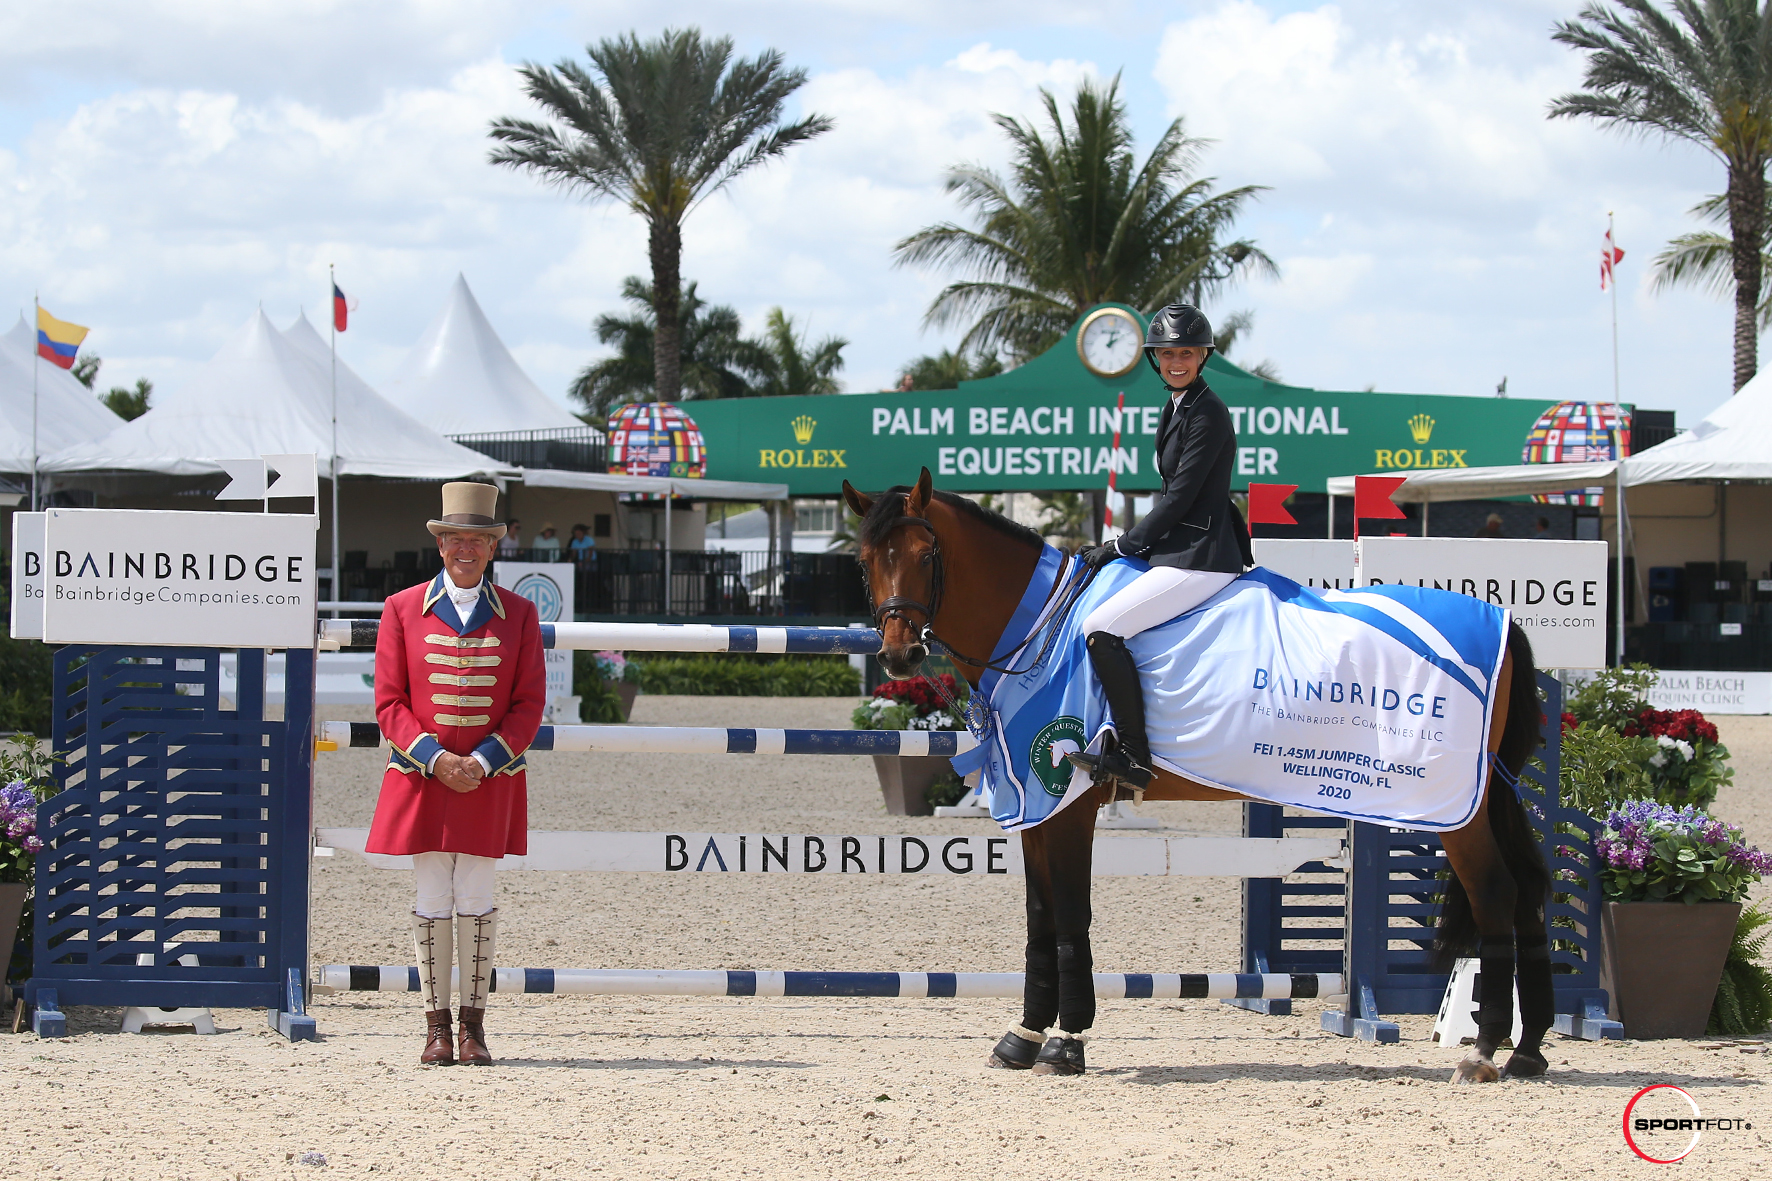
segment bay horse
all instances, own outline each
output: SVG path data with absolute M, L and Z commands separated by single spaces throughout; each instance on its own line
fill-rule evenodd
M 1548 1067 L 1540 1045 L 1553 1020 L 1554 995 L 1544 910 L 1551 880 L 1521 802 L 1511 786 L 1539 741 L 1540 709 L 1530 644 L 1517 625 L 1511 624 L 1486 745 L 1491 756 L 1483 803 L 1464 827 L 1439 834 L 1452 872 L 1436 930 L 1435 952 L 1440 963 L 1476 951 L 1485 981 L 1514 979 L 1517 972 L 1523 1031 L 1503 1071 L 1492 1057 L 1513 1026 L 1513 989 L 1485 987 L 1479 1004 L 1477 1043 L 1456 1068 L 1451 1081 L 1462 1083 L 1542 1075 Z M 859 518 L 858 553 L 884 643 L 878 659 L 894 679 L 914 678 L 939 644 L 974 690 L 1034 574 L 1044 544 L 1040 535 L 962 497 L 934 490 L 926 467 L 917 482 L 869 498 L 844 481 L 844 500 Z M 1111 800 L 1112 784 L 1099 784 L 1044 821 L 1022 831 L 1028 931 L 1022 1020 L 999 1041 L 988 1064 L 1044 1074 L 1078 1074 L 1084 1071 L 1084 1036 L 1093 1026 L 1096 1007 L 1089 937 L 1092 844 L 1096 809 Z M 1147 800 L 1239 801 L 1251 799 L 1159 769 L 1142 797 Z

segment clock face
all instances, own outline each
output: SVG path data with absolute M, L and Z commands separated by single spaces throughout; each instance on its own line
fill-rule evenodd
M 1082 362 L 1091 372 L 1104 377 L 1118 377 L 1132 370 L 1139 360 L 1143 343 L 1143 334 L 1134 317 L 1119 309 L 1105 308 L 1092 313 L 1084 323 L 1078 335 L 1078 347 Z

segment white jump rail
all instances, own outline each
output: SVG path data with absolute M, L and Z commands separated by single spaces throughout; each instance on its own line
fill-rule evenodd
M 604 753 L 936 756 L 951 757 L 973 749 L 978 743 L 969 733 L 958 731 L 910 731 L 687 727 L 628 725 L 545 725 L 540 728 L 530 750 Z M 317 751 L 332 751 L 347 748 L 376 748 L 387 744 L 376 723 L 324 721 L 317 725 Z
M 1012 834 L 818 834 L 667 832 L 544 832 L 530 832 L 528 854 L 501 858 L 497 869 L 511 871 L 651 872 L 693 874 L 819 874 L 860 878 L 905 875 L 1009 876 L 1024 874 L 1020 839 Z M 1339 870 L 1344 842 L 1339 837 L 1097 836 L 1093 848 L 1093 873 L 1102 876 L 1230 876 L 1252 878 L 1282 878 L 1315 861 Z M 318 828 L 314 837 L 319 848 L 347 850 L 381 869 L 410 867 L 411 857 L 364 853 L 368 828 Z

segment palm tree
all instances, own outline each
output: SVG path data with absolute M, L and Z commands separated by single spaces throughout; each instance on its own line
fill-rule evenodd
M 1061 548 L 1076 550 L 1092 542 L 1094 528 L 1094 508 L 1090 500 L 1079 492 L 1064 492 L 1035 494 L 1042 507 L 1043 516 L 1041 533 L 1055 540 Z
M 548 124 L 504 116 L 492 122 L 490 136 L 501 144 L 490 152 L 491 163 L 529 171 L 547 182 L 590 197 L 617 199 L 647 220 L 655 321 L 654 358 L 656 398 L 674 402 L 682 391 L 680 311 L 671 294 L 679 291 L 683 220 L 698 204 L 743 173 L 830 129 L 832 120 L 815 114 L 789 124 L 781 120 L 785 102 L 806 80 L 805 70 L 785 70 L 781 53 L 769 49 L 753 59 L 734 60 L 731 38 L 704 39 L 698 29 L 670 30 L 644 43 L 633 33 L 586 47 L 593 71 L 568 58 L 550 68 L 527 62 L 519 70 L 527 95 L 557 120 Z
M 127 422 L 140 417 L 150 409 L 153 385 L 147 377 L 139 377 L 133 390 L 126 387 L 114 387 L 101 397 L 101 402 L 115 414 Z
M 1767 214 L 1766 176 L 1772 157 L 1772 9 L 1762 10 L 1758 0 L 1673 0 L 1674 19 L 1649 0 L 1614 0 L 1611 6 L 1591 2 L 1574 20 L 1556 24 L 1552 39 L 1587 53 L 1584 90 L 1559 97 L 1550 105 L 1549 118 L 1586 116 L 1628 131 L 1693 142 L 1725 164 L 1731 276 L 1735 294 L 1734 387 L 1739 390 L 1757 371 L 1757 319 L 1761 295 Z
M 1254 314 L 1249 310 L 1239 310 L 1227 314 L 1220 319 L 1214 334 L 1214 348 L 1228 360 L 1230 352 L 1239 340 L 1253 328 Z M 1269 359 L 1264 359 L 1252 365 L 1244 366 L 1246 372 L 1268 381 L 1278 383 L 1280 376 L 1276 363 Z
M 1678 286 L 1693 286 L 1719 296 L 1729 295 L 1734 287 L 1732 264 L 1732 242 L 1727 236 L 1713 231 L 1698 231 L 1673 238 L 1653 260 L 1652 290 L 1659 291 Z M 1772 281 L 1772 251 L 1767 250 L 1772 242 L 1763 242 L 1761 249 L 1762 292 L 1757 309 L 1757 323 L 1761 332 L 1772 325 Z M 1712 195 L 1688 211 L 1696 217 L 1715 223 L 1725 222 L 1727 213 L 1726 196 Z M 1772 218 L 1767 218 L 1767 237 L 1772 239 Z
M 1122 302 L 1150 312 L 1186 294 L 1198 299 L 1251 272 L 1278 273 L 1273 261 L 1249 240 L 1222 241 L 1243 208 L 1263 186 L 1246 186 L 1214 194 L 1212 178 L 1194 177 L 1207 141 L 1187 136 L 1183 118 L 1170 124 L 1142 165 L 1135 163 L 1129 124 L 1116 77 L 1104 87 L 1086 81 L 1077 90 L 1067 122 L 1053 93 L 1042 90 L 1046 129 L 1001 114 L 992 117 L 1013 146 L 1014 162 L 1008 182 L 980 165 L 950 169 L 946 186 L 975 217 L 976 229 L 948 222 L 926 228 L 898 243 L 894 258 L 899 265 L 947 264 L 971 275 L 940 292 L 924 318 L 929 325 L 971 320 L 960 348 L 1025 358 L 1047 348 L 1088 308 L 1103 301 Z
M 830 336 L 810 347 L 803 336 L 795 333 L 793 320 L 778 306 L 769 311 L 763 336 L 750 342 L 761 354 L 755 366 L 758 378 L 750 391 L 759 396 L 825 395 L 841 392 L 835 375 L 844 366 L 841 350 L 849 344 L 844 338 Z
M 593 325 L 599 343 L 616 347 L 616 355 L 592 363 L 581 370 L 567 392 L 585 408 L 585 419 L 601 426 L 617 406 L 653 396 L 655 372 L 655 302 L 652 287 L 636 275 L 624 279 L 621 296 L 636 307 L 632 315 L 603 314 Z M 764 361 L 764 352 L 756 343 L 742 339 L 739 315 L 728 305 L 709 306 L 698 295 L 693 281 L 682 287 L 677 310 L 680 333 L 681 393 L 684 398 L 714 399 L 745 396 L 753 392 L 745 374 L 755 372 Z
M 995 354 L 988 356 L 962 350 L 942 350 L 939 354 L 921 356 L 907 364 L 900 372 L 899 391 L 955 390 L 960 383 L 998 375 L 1005 371 L 1002 362 Z

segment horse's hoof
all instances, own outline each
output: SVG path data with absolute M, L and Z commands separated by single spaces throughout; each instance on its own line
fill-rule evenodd
M 1496 1082 L 1500 1077 L 1500 1072 L 1490 1058 L 1473 1050 L 1468 1056 L 1459 1063 L 1450 1081 L 1456 1084 Z
M 1504 1078 L 1538 1078 L 1548 1073 L 1548 1062 L 1541 1054 L 1528 1051 L 1516 1050 L 1510 1057 L 1503 1072 Z
M 1041 1049 L 1040 1042 L 1022 1037 L 1012 1030 L 1006 1033 L 993 1050 L 987 1064 L 994 1069 L 1027 1070 L 1034 1066 Z
M 1032 1075 L 1076 1076 L 1085 1073 L 1084 1039 L 1077 1037 L 1054 1037 L 1048 1039 L 1040 1050 L 1032 1068 Z

